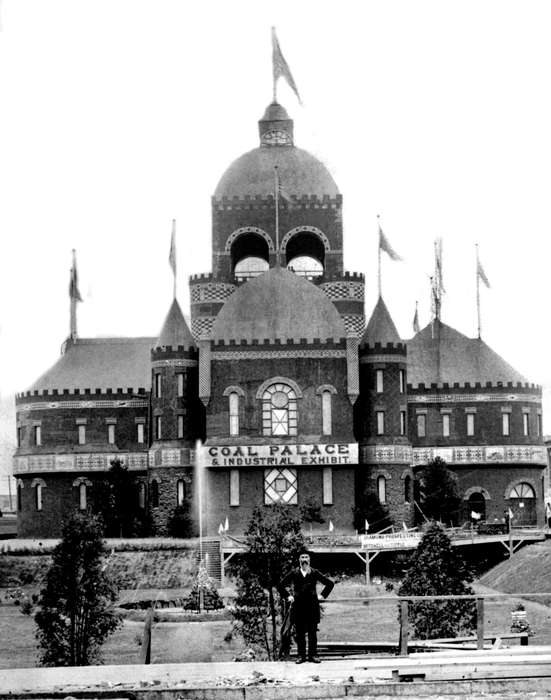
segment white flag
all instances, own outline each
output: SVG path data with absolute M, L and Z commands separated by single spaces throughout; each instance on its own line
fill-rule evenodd
M 228 517 L 226 517 L 224 527 L 224 531 L 226 531 L 226 533 L 229 529 L 229 522 Z
M 365 523 L 365 532 L 367 533 L 369 529 L 369 524 L 366 518 Z
M 333 532 L 334 530 L 334 526 L 331 519 L 330 521 L 329 519 L 329 532 Z
M 220 523 L 218 530 L 218 532 L 221 536 L 224 532 L 224 527 L 222 523 Z
M 510 507 L 509 506 L 508 514 L 510 519 L 511 519 L 512 521 L 514 516 L 512 511 Z
M 403 522 L 403 527 L 404 531 L 408 532 L 408 528 L 405 522 Z
M 479 520 L 481 518 L 481 514 L 474 511 L 471 511 L 471 518 L 475 520 Z

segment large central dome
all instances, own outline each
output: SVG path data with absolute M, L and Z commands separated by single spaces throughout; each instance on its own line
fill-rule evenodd
M 274 194 L 274 166 L 278 167 L 279 178 L 281 187 L 286 193 L 300 197 L 304 195 L 329 196 L 333 198 L 339 193 L 336 183 L 324 164 L 305 150 L 295 147 L 293 143 L 293 123 L 282 106 L 272 102 L 259 122 L 261 146 L 244 154 L 233 162 L 222 176 L 214 193 L 214 198 L 229 197 L 261 196 L 265 197 Z
M 297 342 L 304 338 L 311 342 L 316 338 L 324 341 L 328 338 L 340 339 L 347 335 L 341 318 L 334 305 L 322 291 L 311 282 L 293 273 L 279 267 L 275 267 L 258 277 L 252 279 L 238 289 L 227 301 L 218 315 L 212 330 L 212 337 L 215 342 L 233 340 L 237 342 L 268 339 L 272 341 L 278 339 L 285 342 L 290 338 Z

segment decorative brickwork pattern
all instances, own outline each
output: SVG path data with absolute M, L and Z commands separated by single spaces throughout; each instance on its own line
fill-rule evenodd
M 363 335 L 365 324 L 365 319 L 363 315 L 359 314 L 344 314 L 342 318 L 347 334 L 355 336 L 359 339 Z
M 236 239 L 243 234 L 253 233 L 259 236 L 265 240 L 268 246 L 270 252 L 274 252 L 274 246 L 271 237 L 263 230 L 254 226 L 245 226 L 247 227 L 242 227 L 232 232 L 228 237 L 226 241 L 224 251 L 227 253 L 231 252 L 231 248 Z
M 234 285 L 223 283 L 209 283 L 205 284 L 191 284 L 191 304 L 209 302 L 224 302 L 232 295 L 236 288 Z
M 201 340 L 210 337 L 211 330 L 215 320 L 214 316 L 210 317 L 199 317 L 192 320 L 192 334 L 197 340 Z
M 295 235 L 302 233 L 311 233 L 317 236 L 322 242 L 326 252 L 330 252 L 331 248 L 329 240 L 325 234 L 318 228 L 314 226 L 298 226 L 287 232 L 283 237 L 281 241 L 280 248 L 281 252 L 285 252 L 289 240 Z
M 308 358 L 312 359 L 333 358 L 342 358 L 346 357 L 346 350 L 318 350 L 314 349 L 308 350 L 302 350 L 298 349 L 284 350 L 238 351 L 215 351 L 213 354 L 213 360 L 218 361 L 230 361 L 244 359 L 254 360 L 275 359 L 287 359 Z
M 411 464 L 413 457 L 413 452 L 411 447 L 406 445 L 370 445 L 370 446 L 360 446 L 360 461 L 364 464 L 376 464 L 380 463 L 399 464 Z
M 323 290 L 326 295 L 333 301 L 338 300 L 354 300 L 363 302 L 365 286 L 363 282 L 339 281 L 335 281 L 333 282 L 323 283 L 319 285 L 319 288 Z
M 452 394 L 446 395 L 440 394 L 408 395 L 408 403 L 414 404 L 417 403 L 442 403 L 499 402 L 510 401 L 537 402 L 541 402 L 541 396 L 525 394 Z
M 415 465 L 425 464 L 436 457 L 440 457 L 450 464 L 467 464 L 490 463 L 499 464 L 524 463 L 538 465 L 547 465 L 546 447 L 540 446 L 521 445 L 523 446 L 455 447 L 441 447 L 413 448 L 413 461 Z
M 13 467 L 14 474 L 32 473 L 42 471 L 68 472 L 73 471 L 107 471 L 110 467 L 110 462 L 115 458 L 119 459 L 131 470 L 143 470 L 147 468 L 148 460 L 147 452 L 141 453 L 121 453 L 67 454 L 45 454 L 29 456 L 14 456 Z
M 17 404 L 18 412 L 38 410 L 59 409 L 69 409 L 73 410 L 77 409 L 116 408 L 124 408 L 149 407 L 149 401 L 145 399 L 129 399 L 127 400 L 95 400 L 73 401 L 45 402 L 22 402 Z

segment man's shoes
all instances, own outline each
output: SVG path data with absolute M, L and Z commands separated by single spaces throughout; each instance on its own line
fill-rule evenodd
M 302 657 L 300 657 L 296 659 L 295 663 L 297 664 L 301 664 L 306 662 L 306 658 Z
M 309 662 L 317 664 L 320 664 L 321 662 L 319 658 L 315 656 L 312 656 L 308 658 L 308 660 Z

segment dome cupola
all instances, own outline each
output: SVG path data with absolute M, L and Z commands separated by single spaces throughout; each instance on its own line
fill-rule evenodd
M 277 103 L 273 102 L 267 108 L 263 117 L 259 122 L 260 145 L 265 147 L 280 146 L 293 146 L 293 120 L 290 119 L 285 109 Z

